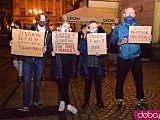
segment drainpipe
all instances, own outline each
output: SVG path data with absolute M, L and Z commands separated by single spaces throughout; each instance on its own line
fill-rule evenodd
M 86 0 L 86 7 L 89 7 L 89 0 Z

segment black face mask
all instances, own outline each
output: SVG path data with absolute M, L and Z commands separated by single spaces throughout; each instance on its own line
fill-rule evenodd
M 38 21 L 38 23 L 41 27 L 45 26 L 47 22 L 45 21 Z

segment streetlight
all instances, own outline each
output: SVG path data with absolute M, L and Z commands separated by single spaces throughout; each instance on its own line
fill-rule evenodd
M 42 11 L 42 10 L 33 9 L 29 9 L 29 14 L 33 16 L 38 14 L 43 12 Z M 36 20 L 34 18 L 33 23 L 36 23 Z
M 33 9 L 29 9 L 29 13 L 33 15 L 38 15 L 36 14 L 42 13 L 42 10 Z

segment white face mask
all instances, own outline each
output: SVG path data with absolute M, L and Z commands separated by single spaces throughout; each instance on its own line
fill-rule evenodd
M 111 26 L 111 27 L 114 31 L 115 26 Z
M 85 32 L 85 29 L 82 29 L 82 32 Z
M 62 27 L 61 30 L 61 32 L 69 32 L 69 29 L 68 29 L 64 27 Z

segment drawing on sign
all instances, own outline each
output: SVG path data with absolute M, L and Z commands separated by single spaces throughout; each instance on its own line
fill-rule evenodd
M 54 51 L 56 51 L 56 53 L 69 54 L 75 54 L 77 50 L 78 38 L 78 33 L 72 32 L 63 32 L 53 31 L 52 34 L 52 42 Z
M 88 55 L 96 55 L 97 53 L 100 54 L 107 54 L 106 45 L 106 33 L 95 33 L 93 34 L 87 34 L 87 41 L 88 51 Z

